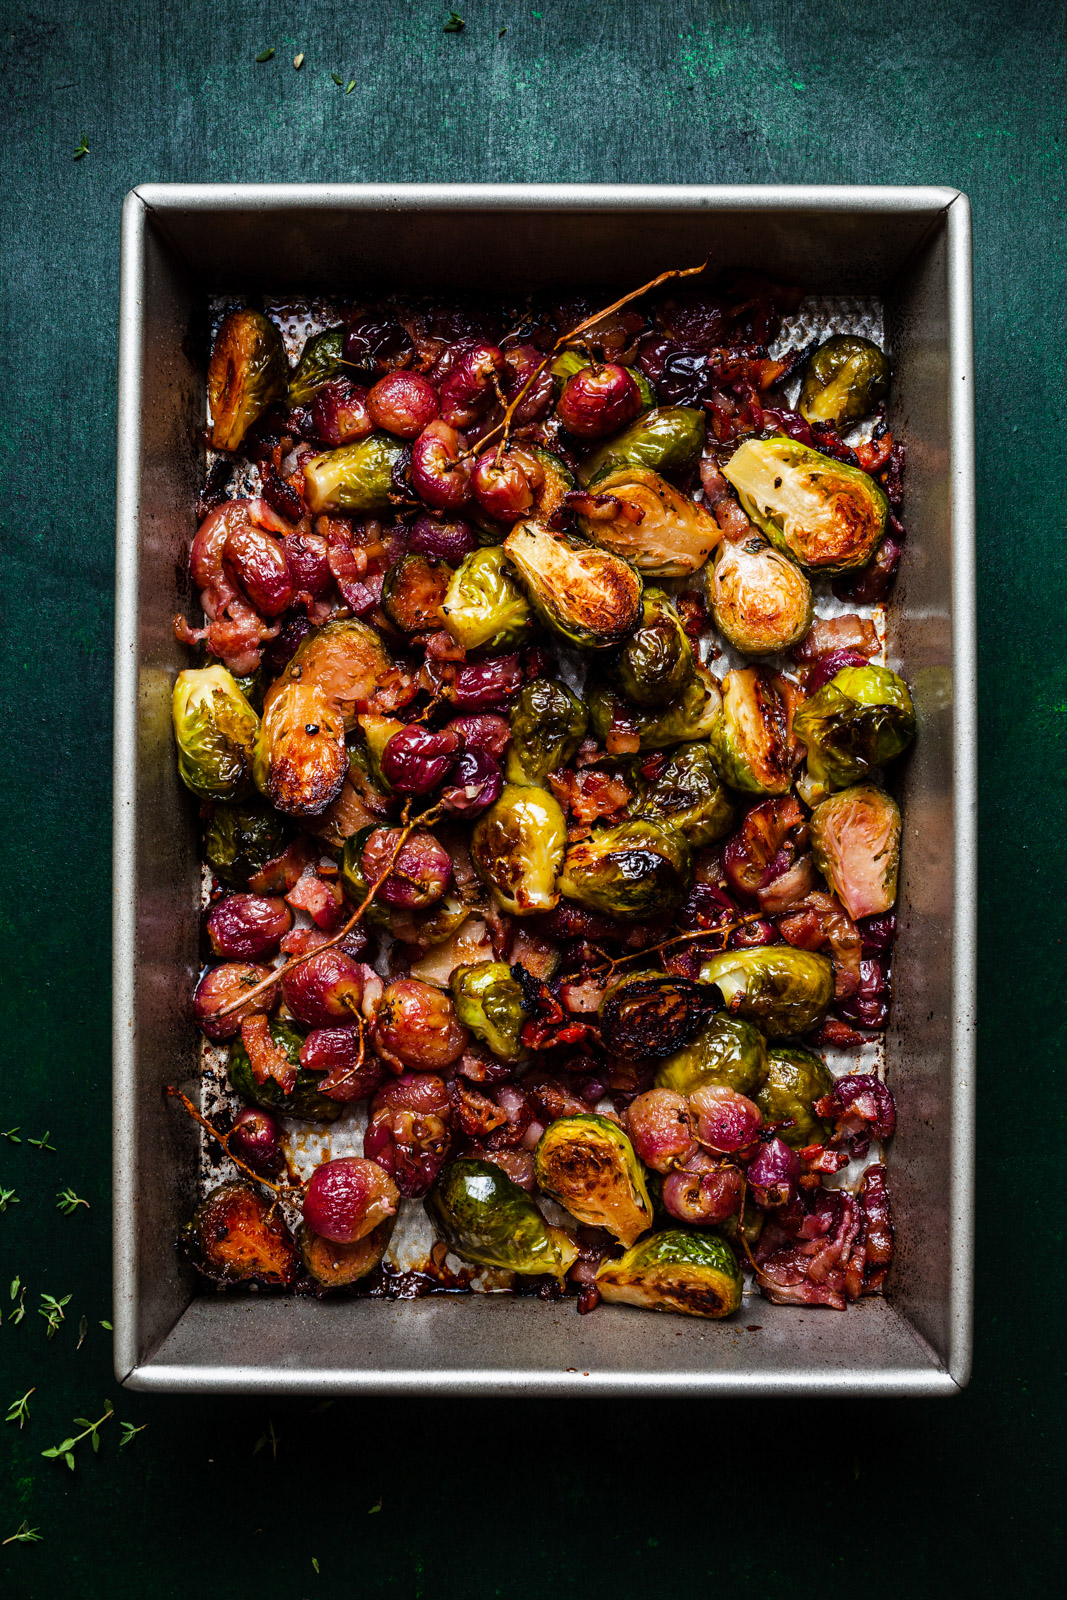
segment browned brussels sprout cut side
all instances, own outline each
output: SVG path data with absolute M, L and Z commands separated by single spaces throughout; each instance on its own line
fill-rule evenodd
M 628 1246 L 652 1224 L 652 1208 L 640 1163 L 628 1137 L 609 1119 L 592 1114 L 560 1117 L 542 1135 L 535 1153 L 537 1186 L 583 1224 L 606 1228 Z
M 290 1286 L 296 1276 L 298 1257 L 291 1235 L 275 1209 L 269 1206 L 249 1183 L 234 1181 L 214 1189 L 199 1206 L 187 1234 L 200 1272 L 220 1282 L 255 1282 L 266 1287 Z
M 503 549 L 515 568 L 533 608 L 545 625 L 577 648 L 600 650 L 616 646 L 635 627 L 641 612 L 642 581 L 631 565 L 610 552 L 571 538 L 558 536 L 538 522 L 518 522 L 504 542 Z
M 725 464 L 722 471 L 737 492 L 743 510 L 775 546 L 809 570 L 837 572 L 867 565 L 885 531 L 889 503 L 884 492 L 866 473 L 783 436 L 747 440 Z
M 631 562 L 642 575 L 653 577 L 682 577 L 699 570 L 723 538 L 714 518 L 654 471 L 633 467 L 621 467 L 602 477 L 584 501 L 588 509 L 579 508 L 579 528 L 587 538 Z
M 298 1231 L 297 1241 L 303 1266 L 317 1284 L 326 1289 L 344 1289 L 366 1277 L 380 1265 L 385 1255 L 397 1218 L 390 1216 L 377 1225 L 367 1236 L 351 1244 L 336 1243 L 322 1237 L 303 1224 Z
M 810 820 L 813 859 L 853 920 L 890 911 L 896 899 L 902 825 L 900 809 L 889 795 L 871 785 L 861 785 L 838 792 L 816 806 Z
M 654 1311 L 669 1311 L 716 1319 L 730 1316 L 741 1304 L 742 1280 L 736 1257 L 724 1239 L 707 1229 L 691 1230 L 676 1228 L 657 1233 L 635 1244 L 622 1258 L 605 1262 L 598 1270 L 596 1282 L 602 1298 L 609 1303 L 630 1305 Z
M 230 312 L 219 327 L 209 363 L 207 386 L 212 423 L 211 442 L 214 449 L 230 452 L 237 450 L 251 426 L 271 405 L 285 398 L 288 378 L 288 366 L 280 333 L 268 318 L 248 307 Z
M 268 693 L 255 750 L 253 769 L 256 785 L 279 811 L 292 815 L 320 815 L 340 792 L 349 768 L 343 720 L 331 707 L 322 688 L 312 680 L 281 679 Z

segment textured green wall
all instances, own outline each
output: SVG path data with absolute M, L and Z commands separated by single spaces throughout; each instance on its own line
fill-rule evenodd
M 542 0 L 539 9 L 471 0 L 462 34 L 441 31 L 449 8 L 422 0 L 101 4 L 7 3 L 2 30 L 4 428 L 0 429 L 0 681 L 5 1013 L 2 1124 L 51 1135 L 55 1152 L 0 1141 L 0 1184 L 21 1196 L 0 1218 L 0 1402 L 37 1385 L 26 1430 L 0 1423 L 0 1540 L 28 1517 L 43 1541 L 0 1549 L 0 1589 L 8 1596 L 316 1595 L 709 1593 L 724 1581 L 805 1598 L 849 1582 L 871 1597 L 1014 1587 L 1027 1594 L 1063 1570 L 1051 1497 L 1065 1412 L 1058 1350 L 1064 1303 L 1056 1150 L 1063 1134 L 1062 896 L 1066 865 L 1061 795 L 1065 745 L 1063 533 L 1064 9 L 1060 4 L 709 0 Z M 170 180 L 511 180 L 949 183 L 969 193 L 975 208 L 982 732 L 981 1078 L 977 1360 L 972 1388 L 954 1402 L 881 1404 L 448 1404 L 121 1399 L 110 1376 L 108 1166 L 109 789 L 114 400 L 119 203 L 135 182 Z M 106 1395 L 146 1430 L 119 1456 L 115 1421 L 73 1474 L 38 1453 L 66 1436 L 73 1415 L 99 1416 Z M 36 1309 L 41 1292 L 71 1296 L 66 1323 L 50 1343 Z M 29 1287 L 25 1321 L 11 1326 L 6 1285 L 17 1272 Z M 69 1183 L 92 1204 L 67 1219 L 53 1197 Z M 278 1451 L 255 1446 L 273 1424 Z

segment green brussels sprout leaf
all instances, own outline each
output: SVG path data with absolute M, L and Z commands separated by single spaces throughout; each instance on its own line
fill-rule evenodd
M 527 683 L 512 706 L 510 713 L 511 737 L 506 756 L 505 774 L 509 782 L 520 784 L 542 784 L 549 773 L 565 765 L 575 755 L 587 731 L 589 712 L 573 692 L 560 682 L 539 678 Z
M 661 1063 L 656 1072 L 655 1087 L 670 1089 L 687 1096 L 706 1084 L 718 1084 L 751 1098 L 764 1082 L 767 1074 L 767 1047 L 762 1035 L 752 1022 L 720 1010 L 690 1043 Z
M 533 620 L 531 609 L 502 549 L 498 546 L 487 546 L 471 552 L 463 561 L 450 580 L 442 607 L 442 616 L 446 628 L 465 650 L 500 650 L 514 648 L 523 642 L 531 631 Z
M 807 748 L 807 769 L 814 783 L 830 790 L 858 783 L 906 749 L 915 734 L 915 713 L 908 687 L 892 669 L 870 664 L 864 667 L 845 667 L 798 709 L 793 722 L 794 732 Z
M 875 344 L 861 336 L 843 334 L 832 336 L 819 346 L 809 360 L 802 385 L 798 405 L 799 412 L 808 422 L 828 424 L 839 429 L 870 414 L 889 389 L 890 365 L 885 353 Z
M 599 487 L 602 479 L 620 468 L 635 468 L 660 473 L 683 469 L 695 461 L 703 449 L 706 431 L 706 419 L 702 410 L 682 407 L 657 407 L 645 413 L 626 429 L 597 447 L 583 460 L 578 469 L 578 481 L 585 487 Z
M 451 975 L 450 988 L 458 1019 L 497 1056 L 506 1061 L 516 1061 L 522 1054 L 521 1033 L 528 1016 L 522 984 L 513 976 L 510 968 L 504 962 L 486 961 L 457 967 Z

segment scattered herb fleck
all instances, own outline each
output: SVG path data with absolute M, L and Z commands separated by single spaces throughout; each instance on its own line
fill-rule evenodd
M 74 1449 L 81 1440 L 90 1436 L 94 1453 L 99 1451 L 99 1429 L 113 1414 L 113 1408 L 110 1401 L 106 1399 L 104 1414 L 94 1423 L 83 1417 L 74 1418 L 75 1423 L 83 1425 L 83 1431 L 77 1435 L 66 1439 L 59 1445 L 41 1452 L 42 1456 L 49 1459 L 63 1459 L 71 1470 L 75 1469 Z
M 344 82 L 342 76 L 335 72 L 331 72 L 330 76 L 335 84 L 340 87 L 342 87 Z
M 311 1563 L 315 1572 L 318 1573 L 320 1572 L 319 1562 L 317 1558 L 313 1556 L 311 1559 Z
M 380 1497 L 368 1510 L 368 1514 L 374 1514 L 380 1512 L 382 1505 L 382 1501 Z
M 119 1448 L 121 1449 L 130 1443 L 139 1432 L 144 1431 L 148 1424 L 144 1424 L 139 1426 L 135 1426 L 131 1423 L 123 1421 L 120 1424 L 122 1431 Z
M 72 1298 L 70 1294 L 59 1300 L 48 1294 L 42 1293 L 42 1303 L 37 1312 L 46 1320 L 46 1337 L 50 1340 L 58 1330 L 65 1317 L 64 1308 Z
M 345 87 L 345 93 L 350 94 L 356 86 L 356 80 L 349 80 Z
M 19 1127 L 16 1126 L 8 1130 L 0 1131 L 0 1135 L 12 1143 L 17 1144 L 22 1142 L 19 1136 Z
M 54 1151 L 56 1147 L 49 1142 L 50 1135 L 50 1131 L 46 1130 L 45 1134 L 39 1139 L 27 1139 L 29 1144 L 38 1148 Z M 87 150 L 82 153 L 88 153 Z
M 20 1432 L 30 1415 L 29 1396 L 36 1391 L 34 1386 L 19 1399 L 11 1402 L 5 1420 L 9 1423 L 18 1422 Z
M 17 1299 L 18 1303 L 10 1313 L 8 1319 L 10 1323 L 16 1324 L 20 1323 L 26 1313 L 24 1303 L 26 1291 L 25 1287 L 21 1285 L 20 1277 L 16 1276 L 10 1286 L 10 1298 L 13 1302 Z
M 506 35 L 507 29 L 506 25 L 500 29 L 498 33 L 498 39 L 502 39 Z
M 302 51 L 293 57 L 293 65 L 295 70 L 300 70 L 305 60 L 305 54 Z
M 276 1463 L 280 1438 L 276 1431 L 272 1420 L 268 1420 L 267 1430 L 258 1439 L 253 1449 L 253 1457 L 257 1455 L 261 1449 L 270 1449 L 273 1462 Z
M 89 1208 L 89 1203 L 76 1195 L 72 1189 L 68 1188 L 63 1191 L 57 1193 L 57 1208 L 67 1215 L 72 1214 L 79 1205 Z
M 73 160 L 78 161 L 90 153 L 84 134 L 79 145 L 73 154 Z M 37 1141 L 29 1141 L 32 1143 Z
M 14 1542 L 41 1542 L 41 1536 L 38 1528 L 30 1528 L 26 1519 L 24 1519 L 15 1533 L 0 1543 L 5 1546 Z
M 101 1328 L 107 1331 L 113 1331 L 113 1326 L 110 1321 L 101 1319 L 100 1324 Z
M 465 27 L 465 21 L 453 10 L 444 24 L 442 29 L 446 33 L 460 33 Z
M 273 46 L 262 51 L 255 56 L 255 63 L 260 64 L 267 62 L 274 57 L 275 51 Z
M 76 1350 L 80 1348 L 87 1335 L 89 1326 L 87 1316 L 83 1315 L 79 1321 L 78 1338 L 76 1345 Z
M 5 1212 L 9 1205 L 21 1203 L 15 1189 L 4 1189 L 0 1186 L 0 1213 Z

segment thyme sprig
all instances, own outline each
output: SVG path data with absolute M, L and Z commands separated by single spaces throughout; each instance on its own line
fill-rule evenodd
M 38 1308 L 38 1314 L 46 1320 L 46 1337 L 51 1340 L 65 1319 L 65 1308 L 73 1296 L 69 1294 L 61 1299 L 57 1299 L 49 1294 L 43 1292 L 41 1297 L 42 1303 Z
M 83 1425 L 83 1431 L 77 1435 L 66 1439 L 60 1444 L 40 1452 L 47 1459 L 63 1459 L 72 1472 L 75 1468 L 74 1449 L 85 1437 L 91 1437 L 93 1452 L 99 1452 L 99 1430 L 114 1413 L 114 1409 L 110 1401 L 106 1399 L 104 1413 L 97 1421 L 91 1422 L 83 1417 L 74 1418 L 74 1423 Z
M 138 1433 L 145 1430 L 149 1425 L 145 1424 L 138 1426 L 126 1421 L 121 1421 L 120 1426 L 122 1430 L 119 1447 L 121 1449 L 130 1443 Z
M 11 1204 L 12 1205 L 21 1203 L 19 1197 L 14 1189 L 5 1189 L 0 1186 L 0 1213 L 5 1212 Z
M 4 1540 L 0 1542 L 1 1547 L 17 1542 L 40 1542 L 42 1537 L 38 1528 L 31 1528 L 28 1523 L 28 1519 L 24 1518 L 16 1532 Z
M 57 1193 L 57 1207 L 66 1215 L 72 1214 L 78 1206 L 84 1206 L 89 1210 L 89 1202 L 77 1196 L 72 1189 L 68 1188 Z
M 28 1138 L 27 1143 L 42 1150 L 46 1149 L 54 1152 L 56 1148 L 49 1142 L 50 1138 L 50 1130 L 46 1130 L 42 1137 L 39 1139 Z
M 18 1144 L 22 1142 L 19 1136 L 20 1129 L 17 1125 L 7 1130 L 0 1130 L 0 1136 L 6 1139 L 13 1144 Z
M 9 1423 L 18 1422 L 20 1432 L 30 1415 L 29 1398 L 35 1391 L 36 1386 L 32 1386 L 20 1399 L 12 1401 L 4 1420 Z

